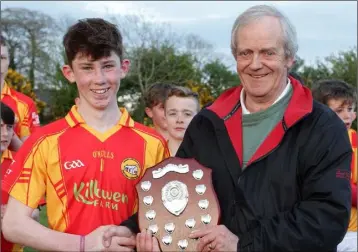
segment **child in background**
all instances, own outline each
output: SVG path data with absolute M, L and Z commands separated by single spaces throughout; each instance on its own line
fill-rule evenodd
M 313 87 L 312 92 L 314 99 L 330 107 L 343 121 L 347 128 L 351 144 L 352 144 L 353 153 L 351 167 L 351 177 L 352 199 L 352 205 L 350 221 L 346 235 L 343 240 L 338 246 L 337 251 L 357 251 L 357 192 L 356 188 L 357 184 L 357 152 L 356 131 L 351 128 L 353 122 L 356 118 L 356 114 L 355 109 L 357 101 L 357 95 L 355 90 L 352 86 L 341 80 L 324 80 L 319 82 Z
M 145 104 L 145 112 L 149 118 L 151 118 L 155 129 L 162 137 L 168 140 L 168 136 L 167 127 L 166 121 L 164 113 L 164 102 L 166 98 L 168 93 L 174 85 L 168 84 L 158 83 L 150 86 L 144 96 Z
M 1 131 L 0 129 L 1 137 L 1 168 L 2 176 L 3 178 L 8 168 L 13 161 L 13 153 L 9 150 L 9 146 L 11 142 L 14 132 L 15 114 L 11 108 L 5 104 L 6 103 L 1 102 Z M 1 252 L 10 251 L 20 251 L 22 250 L 21 246 L 12 243 L 6 240 L 5 239 L 1 232 Z M 6 191 L 2 190 L 1 203 L 1 221 L 2 221 L 4 214 L 6 210 L 6 206 L 9 196 Z
M 183 139 L 186 130 L 189 124 L 193 118 L 198 112 L 200 110 L 200 106 L 198 98 L 198 94 L 193 92 L 189 88 L 184 87 L 174 86 L 169 92 L 165 101 L 164 107 L 165 111 L 165 115 L 167 124 L 168 138 L 168 145 L 170 152 L 171 156 L 175 156 L 176 153 Z

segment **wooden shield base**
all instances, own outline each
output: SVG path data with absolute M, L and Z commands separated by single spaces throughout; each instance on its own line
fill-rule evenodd
M 211 174 L 212 170 L 201 165 L 195 159 L 185 159 L 172 157 L 165 160 L 153 167 L 148 169 L 141 181 L 137 184 L 136 188 L 138 193 L 139 201 L 139 207 L 138 214 L 140 230 L 147 229 L 151 225 L 157 224 L 159 230 L 154 235 L 158 240 L 161 247 L 162 251 L 196 251 L 197 240 L 187 238 L 192 230 L 203 229 L 213 225 L 218 225 L 220 210 L 216 194 L 213 189 Z M 168 211 L 164 205 L 162 199 L 162 189 L 169 181 L 178 181 L 183 183 L 187 186 L 188 192 L 188 202 L 185 208 L 181 214 L 177 216 Z M 181 165 L 188 165 L 189 171 L 185 173 L 179 173 L 174 171 L 170 171 L 160 178 L 153 178 L 153 171 L 157 171 L 160 168 L 166 167 L 168 164 Z M 172 241 L 170 245 L 165 245 L 161 239 L 169 233 L 163 227 L 168 223 L 174 223 L 175 228 L 171 235 Z M 196 185 L 206 185 L 206 190 L 203 195 L 199 195 L 196 190 Z M 200 200 L 206 200 L 210 201 L 207 209 L 201 209 L 198 204 Z M 193 177 L 193 172 L 196 170 L 203 170 L 203 177 L 199 180 Z M 211 218 L 210 224 L 204 224 L 201 219 L 201 216 L 209 214 Z M 196 223 L 194 227 L 190 229 L 184 223 L 189 219 L 194 219 Z M 144 204 L 143 200 L 145 196 L 153 196 L 153 201 L 151 205 Z M 155 210 L 156 215 L 153 220 L 148 220 L 146 213 L 151 210 Z M 178 245 L 179 240 L 187 240 L 188 245 L 185 249 L 181 249 Z M 142 189 L 142 183 L 148 181 L 151 185 L 149 190 L 146 191 Z

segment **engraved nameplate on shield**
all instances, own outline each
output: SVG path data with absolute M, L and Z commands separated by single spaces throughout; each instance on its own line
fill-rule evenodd
M 201 165 L 195 159 L 186 159 L 171 157 L 148 169 L 141 180 L 137 184 L 136 188 L 139 198 L 138 213 L 139 224 L 140 230 L 149 229 L 158 240 L 161 250 L 165 252 L 174 251 L 196 251 L 198 240 L 189 238 L 190 232 L 195 229 L 203 229 L 209 226 L 217 225 L 220 211 L 218 201 L 212 185 L 211 174 L 212 170 Z

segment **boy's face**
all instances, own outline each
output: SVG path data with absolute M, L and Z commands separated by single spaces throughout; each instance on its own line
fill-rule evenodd
M 85 104 L 99 110 L 103 110 L 107 108 L 110 103 L 117 103 L 117 93 L 120 86 L 120 80 L 125 77 L 129 69 L 129 60 L 123 60 L 121 64 L 120 59 L 116 53 L 112 52 L 110 56 L 101 58 L 95 61 L 91 60 L 91 57 L 78 53 L 72 63 L 72 67 L 66 64 L 63 68 L 63 74 L 71 83 L 76 82 L 78 88 L 81 104 Z
M 167 99 L 165 109 L 165 113 L 168 127 L 167 128 L 169 135 L 173 138 L 181 141 L 184 137 L 185 132 L 189 124 L 193 118 L 198 112 L 198 102 L 194 98 L 190 97 L 182 97 L 172 96 Z
M 14 133 L 13 129 L 13 125 L 9 125 L 4 123 L 2 119 L 1 122 L 1 152 L 5 151 L 8 147 L 9 146 Z
M 167 130 L 167 124 L 165 116 L 164 107 L 163 103 L 158 103 L 158 104 L 154 106 L 151 108 L 146 107 L 145 111 L 148 117 L 151 118 L 155 127 L 158 127 L 163 130 Z
M 355 108 L 353 104 L 346 103 L 345 100 L 341 99 L 332 99 L 328 101 L 327 104 L 342 120 L 345 124 L 348 130 L 349 128 L 350 130 L 353 121 L 354 121 L 356 117 Z

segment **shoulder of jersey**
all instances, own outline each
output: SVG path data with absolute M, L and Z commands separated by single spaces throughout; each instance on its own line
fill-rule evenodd
M 17 90 L 11 88 L 11 93 L 15 96 L 20 100 L 24 102 L 29 105 L 35 104 L 34 103 L 34 102 L 32 98 L 18 91 L 15 91 Z
M 33 139 L 37 139 L 52 135 L 56 134 L 69 128 L 71 128 L 70 127 L 67 122 L 64 118 L 61 118 L 61 119 L 40 127 L 32 134 L 29 136 Z
M 154 129 L 137 122 L 134 122 L 134 128 L 153 137 L 156 138 L 164 143 L 165 141 L 165 139 L 158 133 Z

